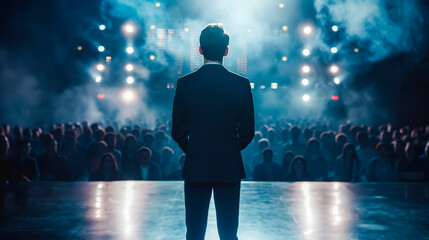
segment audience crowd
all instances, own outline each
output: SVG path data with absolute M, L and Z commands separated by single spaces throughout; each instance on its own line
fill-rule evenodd
M 373 126 L 346 124 L 339 125 L 317 120 L 299 120 L 258 116 L 256 123 L 256 130 L 254 139 L 242 153 L 247 179 L 257 181 L 331 181 L 354 182 L 418 182 L 429 181 L 429 125 L 424 127 L 394 126 L 390 124 Z M 120 126 L 117 122 L 95 123 L 84 122 L 78 123 L 53 124 L 42 128 L 25 128 L 3 124 L 0 129 L 0 201 L 3 201 L 5 192 L 12 186 L 16 189 L 25 186 L 25 183 L 41 181 L 106 181 L 129 180 L 180 180 L 186 156 L 170 137 L 171 121 L 158 121 L 154 129 L 146 128 L 146 124 L 130 123 Z

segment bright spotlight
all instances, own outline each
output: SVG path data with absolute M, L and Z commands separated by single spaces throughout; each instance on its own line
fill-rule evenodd
M 338 85 L 339 85 L 341 81 L 340 82 L 340 78 L 336 77 L 334 79 L 334 83 Z
M 339 72 L 339 67 L 336 65 L 331 65 L 329 69 L 329 71 L 333 74 L 335 74 Z
M 355 53 L 358 53 L 359 51 L 358 47 L 357 49 L 356 47 L 354 50 Z
M 126 32 L 124 33 L 131 34 L 135 32 L 135 28 L 132 24 L 128 23 L 123 26 L 123 30 Z
M 278 7 L 279 5 L 279 8 L 284 8 L 285 4 L 284 6 L 284 3 L 279 3 Z
M 98 75 L 97 77 L 96 75 L 95 82 L 100 83 L 102 81 L 102 77 Z
M 336 52 L 337 54 L 338 50 L 336 47 L 332 47 L 331 49 L 331 53 L 335 54 Z
M 301 83 L 303 86 L 307 86 L 309 84 L 309 80 L 305 78 L 303 79 L 302 79 Z
M 127 76 L 126 82 L 129 84 L 133 84 L 135 80 L 134 79 L 133 77 L 129 76 L 128 78 Z
M 189 28 L 185 27 L 184 30 L 185 32 L 189 32 Z
M 98 47 L 98 51 L 100 52 L 104 52 L 105 51 L 105 47 L 101 45 Z
M 151 25 L 150 28 L 151 29 L 153 30 L 157 27 L 155 25 Z
M 312 33 L 312 27 L 310 26 L 305 26 L 303 29 L 304 34 L 308 35 Z
M 261 85 L 260 88 L 261 89 L 265 89 L 267 87 L 265 85 Z
M 155 5 L 155 7 L 159 8 L 161 5 L 161 3 L 160 2 L 156 2 Z
M 278 87 L 278 83 L 274 82 L 272 83 L 271 84 L 271 88 L 273 89 L 277 89 Z
M 287 31 L 288 29 L 288 28 L 285 24 L 282 28 L 283 31 Z
M 304 95 L 303 95 L 302 99 L 304 100 L 302 101 L 308 102 L 310 100 L 310 96 L 306 94 Z
M 128 54 L 132 54 L 134 51 L 133 47 L 128 47 L 127 46 L 126 51 Z
M 82 46 L 78 46 L 77 49 L 79 51 L 83 50 L 82 49 Z
M 136 94 L 134 90 L 132 89 L 124 89 L 121 93 L 120 95 L 122 102 L 128 104 L 132 102 L 136 99 Z
M 106 29 L 106 26 L 102 24 L 103 25 L 99 25 L 99 30 L 103 31 L 104 30 Z
M 102 71 L 106 68 L 105 67 L 103 64 L 97 64 L 96 67 L 97 70 L 101 72 Z
M 283 62 L 286 62 L 287 61 L 287 57 L 285 56 L 283 56 L 282 59 Z
M 310 71 L 310 67 L 308 65 L 304 65 L 302 68 L 302 72 L 307 73 L 311 72 Z
M 334 25 L 333 27 L 332 25 L 332 31 L 337 32 L 338 30 L 338 26 Z
M 125 70 L 129 72 L 133 71 L 134 70 L 134 66 L 132 64 L 128 64 L 125 66 Z
M 303 55 L 305 56 L 309 56 L 310 54 L 310 50 L 308 49 L 304 49 L 302 52 Z
M 247 29 L 248 34 L 249 33 L 252 32 L 252 29 Z
M 255 84 L 252 82 L 250 83 L 251 89 L 254 89 Z
M 156 56 L 155 58 L 155 55 L 150 55 L 149 58 L 151 61 L 155 60 Z

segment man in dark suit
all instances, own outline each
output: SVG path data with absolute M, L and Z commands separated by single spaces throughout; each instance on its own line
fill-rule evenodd
M 196 71 L 178 79 L 173 108 L 172 136 L 186 155 L 183 173 L 185 193 L 186 221 L 187 230 L 186 239 L 191 240 L 200 240 L 204 239 L 207 223 L 209 205 L 212 191 L 214 191 L 218 231 L 221 240 L 233 240 L 237 239 L 240 187 L 241 179 L 246 177 L 241 156 L 241 152 L 251 141 L 254 135 L 254 112 L 252 95 L 249 80 L 227 70 L 222 64 L 223 57 L 228 55 L 229 36 L 221 24 L 209 24 L 200 34 L 200 54 L 204 56 L 204 65 Z

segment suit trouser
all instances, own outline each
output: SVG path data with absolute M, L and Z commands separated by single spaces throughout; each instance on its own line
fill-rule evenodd
M 187 232 L 186 237 L 187 240 L 204 240 L 207 224 L 208 213 L 211 196 L 213 189 L 214 195 L 214 199 L 216 211 L 217 225 L 219 236 L 221 240 L 238 240 L 237 235 L 239 217 L 240 181 L 228 183 L 198 183 L 185 181 L 185 197 L 186 219 Z

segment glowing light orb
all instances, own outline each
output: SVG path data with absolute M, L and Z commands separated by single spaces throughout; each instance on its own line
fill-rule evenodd
M 283 56 L 282 59 L 283 62 L 286 62 L 287 61 L 287 57 L 285 56 Z
M 283 31 L 287 31 L 288 29 L 288 28 L 285 24 L 282 28 Z
M 135 29 L 135 28 L 132 24 L 128 23 L 129 24 L 125 24 L 123 27 L 123 28 L 125 32 L 130 34 L 133 33 L 134 33 Z
M 105 51 L 105 47 L 101 45 L 98 47 L 98 51 L 100 52 L 104 52 Z
M 95 82 L 100 83 L 102 81 L 102 77 L 98 75 L 97 77 L 96 75 Z
M 105 97 L 105 95 L 103 94 L 98 94 L 97 97 L 99 99 L 104 99 Z
M 277 89 L 278 87 L 278 83 L 274 82 L 272 83 L 271 84 L 271 88 L 273 89 Z
M 97 64 L 96 67 L 97 70 L 101 72 L 102 71 L 106 68 L 105 67 L 103 64 Z
M 332 97 L 331 95 L 331 100 L 337 101 L 338 99 L 339 101 L 339 97 L 335 95 L 333 95 Z
M 111 62 L 112 58 L 111 56 L 106 56 L 106 62 L 109 63 Z
M 155 60 L 156 56 L 155 58 L 155 55 L 150 55 L 149 58 L 151 61 Z
M 358 47 L 357 49 L 356 47 L 354 50 L 355 53 L 358 53 L 359 51 Z
M 302 79 L 301 83 L 303 86 L 307 86 L 309 84 L 309 80 L 305 78 L 303 79 Z
M 77 49 L 79 51 L 83 50 L 82 49 L 82 46 L 78 46 Z
M 265 85 L 261 85 L 260 87 L 261 89 L 265 89 L 267 87 Z
M 303 29 L 304 34 L 308 35 L 312 33 L 312 29 L 313 30 L 311 26 L 305 26 Z
M 302 52 L 303 55 L 305 56 L 309 56 L 311 52 L 310 51 L 309 49 L 304 49 Z
M 134 53 L 134 51 L 133 47 L 127 47 L 126 50 L 127 53 L 130 54 Z
M 252 82 L 250 83 L 251 89 L 254 89 L 255 84 Z
M 133 71 L 134 70 L 134 66 L 132 64 L 128 64 L 125 66 L 125 70 L 129 72 Z
M 156 2 L 155 4 L 155 8 L 156 6 L 157 8 L 161 6 L 161 3 L 160 2 Z
M 338 85 L 339 85 L 341 81 L 340 82 L 340 78 L 336 77 L 334 79 L 334 83 Z
M 339 67 L 336 65 L 331 65 L 329 69 L 329 71 L 333 74 L 335 74 L 339 72 Z
M 129 76 L 128 78 L 127 76 L 126 82 L 129 84 L 133 84 L 135 80 L 134 79 L 133 77 Z
M 339 27 L 335 25 L 333 26 L 332 27 L 332 31 L 337 32 L 339 28 L 337 28 Z
M 310 100 L 310 96 L 306 94 L 305 95 L 304 94 L 302 98 L 304 102 L 308 102 Z
M 100 25 L 99 26 L 99 30 L 103 31 L 104 30 L 106 29 L 106 26 L 102 24 Z
M 310 67 L 308 65 L 304 65 L 302 68 L 302 72 L 307 73 L 311 72 L 310 71 Z
M 248 34 L 249 33 L 252 32 L 252 29 L 247 29 Z
M 186 32 L 189 32 L 189 28 L 185 27 L 187 28 L 184 28 L 185 33 Z
M 157 27 L 155 25 L 151 25 L 150 28 L 151 29 L 153 30 Z
M 336 47 L 332 47 L 331 49 L 331 53 L 335 54 L 336 52 L 337 54 L 338 50 Z
M 279 8 L 284 8 L 285 4 L 284 6 L 284 3 L 279 3 L 278 7 L 279 5 Z
M 132 89 L 126 89 L 121 92 L 120 97 L 123 103 L 124 103 L 128 104 L 134 101 L 135 101 L 136 97 L 136 92 Z

